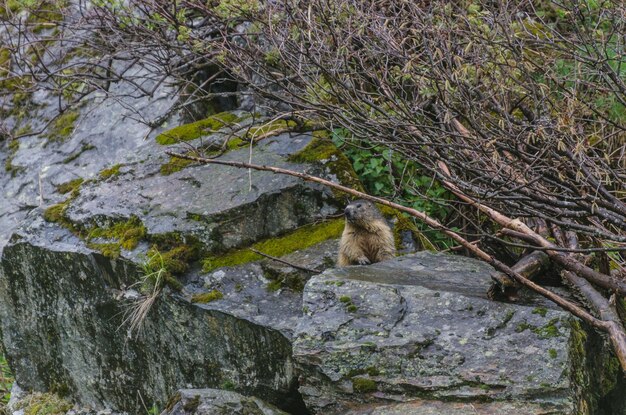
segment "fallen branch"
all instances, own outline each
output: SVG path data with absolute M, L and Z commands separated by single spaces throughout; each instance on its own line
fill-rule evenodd
M 592 326 L 609 334 L 620 358 L 621 367 L 626 373 L 626 339 L 620 337 L 614 323 L 598 319 L 582 308 L 571 302 L 531 281 L 496 259 L 425 213 L 403 206 L 382 198 L 372 196 L 348 187 L 311 175 L 286 169 L 242 162 L 210 159 L 179 154 L 171 151 L 165 151 L 168 155 L 199 162 L 205 164 L 214 164 L 269 172 L 297 177 L 303 180 L 321 184 L 361 198 L 385 205 L 408 214 L 422 221 L 432 228 L 440 231 L 468 249 L 474 255 L 510 277 L 521 284 L 547 298 L 569 312 L 583 320 Z
M 487 214 L 492 220 L 500 225 L 513 231 L 512 233 L 543 248 L 552 260 L 564 268 L 600 286 L 617 292 L 621 295 L 626 295 L 626 282 L 617 279 L 599 272 L 583 264 L 572 257 L 560 251 L 560 248 L 549 241 L 531 229 L 520 220 L 507 217 L 494 209 L 476 201 L 464 193 L 450 181 L 443 179 L 442 183 L 445 187 L 457 196 L 461 200 Z M 444 177 L 451 177 L 449 169 L 442 161 L 438 163 Z
M 530 280 L 545 270 L 549 263 L 549 257 L 543 251 L 535 251 L 520 259 L 511 269 L 515 272 Z M 491 298 L 499 298 L 503 296 L 509 300 L 514 300 L 516 296 L 516 292 L 520 285 L 510 279 L 506 274 L 500 272 L 496 272 L 491 275 L 494 283 L 488 292 Z
M 600 293 L 585 279 L 568 270 L 563 270 L 561 274 L 565 280 L 577 290 L 584 298 L 601 319 L 605 321 L 609 324 L 609 336 L 620 361 L 622 365 L 626 362 L 626 351 L 623 345 L 626 344 L 626 332 L 617 311 L 605 297 Z M 576 236 L 574 233 L 563 234 L 557 226 L 553 224 L 552 232 L 556 240 L 562 245 L 567 247 L 576 248 L 578 244 Z

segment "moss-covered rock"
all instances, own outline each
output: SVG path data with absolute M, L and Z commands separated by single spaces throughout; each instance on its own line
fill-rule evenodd
M 58 192 L 62 194 L 64 194 L 72 192 L 80 187 L 84 181 L 84 179 L 82 178 L 78 178 L 67 182 L 65 182 L 56 186 Z
M 103 169 L 99 174 L 99 178 L 102 180 L 106 180 L 112 177 L 114 177 L 120 174 L 120 169 L 122 166 L 122 164 L 116 164 L 111 167 L 106 169 Z
M 75 111 L 67 111 L 61 115 L 53 122 L 49 128 L 48 134 L 47 136 L 49 140 L 58 141 L 63 141 L 67 139 L 73 132 L 75 127 L 75 123 L 79 116 L 79 112 Z
M 97 226 L 90 229 L 86 239 L 89 241 L 96 239 L 116 240 L 120 247 L 127 250 L 131 250 L 135 248 L 140 240 L 144 238 L 146 234 L 146 228 L 138 217 L 132 215 L 129 219 L 115 223 L 109 226 L 103 227 L 99 227 Z
M 223 112 L 211 116 L 205 119 L 192 123 L 179 126 L 158 135 L 156 138 L 157 143 L 163 145 L 169 145 L 196 139 L 204 135 L 207 135 L 218 131 L 228 125 L 237 122 L 240 118 L 234 114 L 229 112 Z
M 205 303 L 203 304 L 209 303 L 213 301 L 221 299 L 224 297 L 222 293 L 218 290 L 215 289 L 211 291 L 206 293 L 196 294 L 192 295 L 191 300 L 194 303 Z
M 160 166 L 160 173 L 166 176 L 172 174 L 181 170 L 194 164 L 195 162 L 192 160 L 183 159 L 178 157 L 170 157 L 169 161 Z
M 363 191 L 364 189 L 359 179 L 350 162 L 347 158 L 332 142 L 329 137 L 328 132 L 320 130 L 313 132 L 313 139 L 305 148 L 289 157 L 289 161 L 301 163 L 313 163 L 320 164 L 327 168 L 329 173 L 336 176 L 340 184 L 350 187 L 356 190 Z
M 343 229 L 344 223 L 343 219 L 337 219 L 318 224 L 307 225 L 295 231 L 280 237 L 272 238 L 253 244 L 252 248 L 270 256 L 282 256 L 298 250 L 306 248 L 332 238 L 339 238 Z M 208 272 L 220 267 L 238 265 L 263 259 L 264 257 L 252 251 L 248 248 L 243 248 L 220 255 L 212 255 L 203 259 L 203 271 Z

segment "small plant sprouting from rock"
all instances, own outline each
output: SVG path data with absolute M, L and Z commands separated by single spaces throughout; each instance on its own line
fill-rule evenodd
M 140 286 L 140 290 L 144 295 L 130 306 L 122 325 L 129 323 L 129 333 L 140 333 L 144 322 L 151 308 L 161 292 L 168 274 L 163 257 L 157 250 L 153 250 L 151 254 L 149 254 L 148 259 L 143 265 L 144 274 L 138 283 Z

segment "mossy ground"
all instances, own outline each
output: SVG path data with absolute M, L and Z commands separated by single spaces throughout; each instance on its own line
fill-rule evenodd
M 170 157 L 169 161 L 161 166 L 160 171 L 161 175 L 169 175 L 173 173 L 177 172 L 195 163 L 194 161 L 180 158 L 176 157 Z
M 10 68 L 11 60 L 11 52 L 6 48 L 0 48 L 0 77 L 6 77 Z
M 252 248 L 271 256 L 282 256 L 298 250 L 306 248 L 332 238 L 339 238 L 343 230 L 344 223 L 343 219 L 334 219 L 318 224 L 307 225 L 283 236 L 267 239 L 252 245 Z M 220 255 L 211 255 L 203 260 L 203 271 L 209 272 L 217 268 L 227 266 L 233 266 L 260 260 L 264 258 L 247 248 L 243 248 Z
M 66 200 L 57 204 L 51 206 L 44 210 L 43 215 L 44 220 L 56 223 L 68 229 L 73 233 L 77 235 L 81 235 L 81 228 L 72 222 L 66 217 L 65 213 L 71 202 L 73 200 L 79 195 L 80 189 L 80 184 L 73 186 L 69 196 Z M 62 185 L 64 190 L 71 185 L 67 183 Z
M 163 145 L 169 145 L 196 139 L 204 135 L 207 135 L 218 131 L 228 125 L 236 122 L 240 120 L 240 118 L 234 114 L 229 112 L 223 112 L 211 116 L 205 119 L 192 123 L 179 126 L 158 135 L 156 138 L 157 143 Z

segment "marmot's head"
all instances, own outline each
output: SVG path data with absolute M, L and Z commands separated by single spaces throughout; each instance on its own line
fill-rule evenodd
M 345 216 L 347 221 L 353 225 L 365 228 L 369 228 L 369 224 L 375 221 L 382 219 L 382 216 L 375 204 L 369 201 L 360 199 L 352 202 L 345 208 Z

